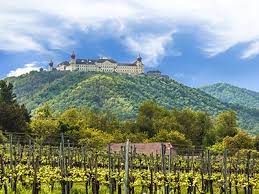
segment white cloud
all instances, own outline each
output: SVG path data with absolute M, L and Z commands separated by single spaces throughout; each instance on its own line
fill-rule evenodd
M 247 50 L 244 51 L 241 57 L 242 58 L 244 59 L 254 57 L 257 55 L 259 55 L 259 41 L 251 43 L 247 49 Z
M 255 45 L 259 37 L 259 25 L 258 21 L 259 15 L 258 9 L 259 5 L 259 1 L 255 0 L 165 0 L 156 1 L 150 0 L 130 0 L 126 1 L 114 0 L 102 0 L 98 1 L 90 0 L 76 0 L 72 1 L 56 0 L 46 0 L 42 1 L 28 0 L 21 1 L 15 0 L 10 1 L 0 0 L 1 5 L 0 10 L 0 50 L 14 51 L 18 52 L 32 50 L 40 52 L 44 52 L 50 48 L 63 49 L 72 45 L 76 44 L 76 38 L 71 38 L 74 31 L 80 30 L 86 33 L 92 30 L 118 37 L 125 36 L 130 45 L 128 47 L 133 53 L 137 53 L 141 49 L 147 60 L 155 64 L 158 57 L 166 54 L 166 47 L 172 40 L 166 36 L 163 40 L 163 36 L 179 28 L 179 34 L 184 27 L 189 26 L 198 29 L 197 34 L 201 44 L 196 46 L 201 49 L 209 56 L 213 56 L 223 52 L 240 43 L 250 43 L 249 47 L 241 53 L 241 58 L 248 58 L 258 54 L 259 52 Z M 138 45 L 137 39 L 143 40 L 147 44 Z M 141 33 L 140 39 L 136 36 Z M 151 36 L 155 40 L 149 40 Z
M 2 33 L 2 37 L 0 40 L 0 50 L 13 51 L 17 52 L 24 51 L 31 51 L 29 50 L 38 51 L 42 51 L 44 50 L 39 43 L 36 42 L 29 36 L 17 34 L 14 32 L 11 32 L 7 33 Z
M 168 43 L 172 41 L 172 33 L 166 33 L 168 34 L 156 35 L 151 34 L 147 35 L 147 34 L 140 36 L 134 37 L 130 37 L 126 38 L 125 44 L 129 49 L 129 50 L 137 55 L 137 54 L 141 54 L 143 57 L 145 65 L 150 67 L 155 66 L 158 62 L 166 53 L 166 47 Z
M 15 70 L 10 71 L 7 76 L 7 77 L 11 77 L 13 76 L 15 77 L 28 73 L 32 71 L 37 71 L 41 68 L 35 63 L 28 63 L 30 64 L 25 64 L 23 67 L 19 68 L 18 68 Z

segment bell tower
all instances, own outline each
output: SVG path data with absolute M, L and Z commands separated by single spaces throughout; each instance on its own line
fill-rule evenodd
M 144 64 L 142 62 L 142 57 L 139 55 L 141 54 L 139 54 L 135 63 L 137 67 L 139 75 L 140 73 L 144 73 Z
M 143 65 L 142 61 L 142 57 L 139 55 L 141 54 L 139 54 L 136 61 L 137 66 L 139 66 Z
M 54 68 L 53 67 L 54 64 L 52 60 L 51 60 L 48 65 L 50 65 L 48 67 L 48 71 L 53 71 Z
M 71 66 L 70 70 L 73 71 L 79 69 L 77 67 L 76 60 L 76 56 L 74 51 L 73 51 L 70 57 L 71 58 L 70 61 L 70 66 Z
M 73 50 L 72 53 L 70 57 L 71 57 L 70 62 L 70 64 L 76 63 L 76 56 Z

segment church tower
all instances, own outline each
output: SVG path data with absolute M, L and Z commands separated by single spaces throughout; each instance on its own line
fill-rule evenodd
M 76 56 L 74 52 L 74 50 L 71 55 L 70 65 L 71 64 L 77 62 L 75 60 Z
M 144 64 L 142 62 L 142 58 L 139 53 L 139 57 L 138 55 L 137 59 L 135 63 L 138 69 L 138 72 L 139 74 L 144 73 Z
M 70 68 L 71 66 L 70 70 L 73 71 L 79 69 L 77 67 L 76 60 L 76 56 L 74 52 L 75 51 L 73 51 L 70 57 L 71 57 L 70 62 Z
M 53 71 L 54 70 L 53 66 L 54 64 L 52 60 L 49 62 L 48 71 Z

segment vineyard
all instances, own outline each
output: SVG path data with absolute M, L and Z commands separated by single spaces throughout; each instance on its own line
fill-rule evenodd
M 161 151 L 148 155 L 138 153 L 138 150 L 128 140 L 119 152 L 114 152 L 109 144 L 106 149 L 96 150 L 92 149 L 86 145 L 75 144 L 67 137 L 61 134 L 59 138 L 55 141 L 47 142 L 40 142 L 34 141 L 31 137 L 24 134 L 6 134 L 10 138 L 1 144 L 0 151 L 0 192 L 4 194 L 14 193 L 28 194 L 26 193 L 39 194 L 52 194 L 57 193 L 68 194 L 91 193 L 95 194 L 108 193 L 112 194 L 117 193 L 124 193 L 128 194 L 139 193 L 158 193 L 165 194 L 174 193 L 178 194 L 221 193 L 227 193 L 254 194 L 259 193 L 259 152 L 252 150 L 239 150 L 239 149 L 216 151 L 200 148 L 192 148 L 181 145 L 175 145 L 167 151 L 163 143 L 161 143 Z

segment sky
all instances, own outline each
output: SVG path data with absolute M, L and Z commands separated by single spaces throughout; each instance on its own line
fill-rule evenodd
M 78 58 L 94 58 L 105 57 L 112 58 L 119 62 L 134 62 L 139 53 L 142 56 L 146 71 L 151 70 L 158 70 L 176 80 L 191 87 L 198 87 L 219 82 L 224 82 L 252 90 L 259 91 L 259 10 L 259 1 L 255 0 L 164 0 L 157 1 L 151 0 L 97 0 L 75 0 L 71 1 L 63 0 L 46 0 L 42 1 L 28 0 L 14 0 L 10 1 L 0 0 L 0 78 L 11 76 L 17 76 L 33 70 L 37 70 L 41 67 L 47 68 L 48 62 L 52 59 L 55 65 L 65 60 L 69 60 L 70 54 L 74 50 Z

